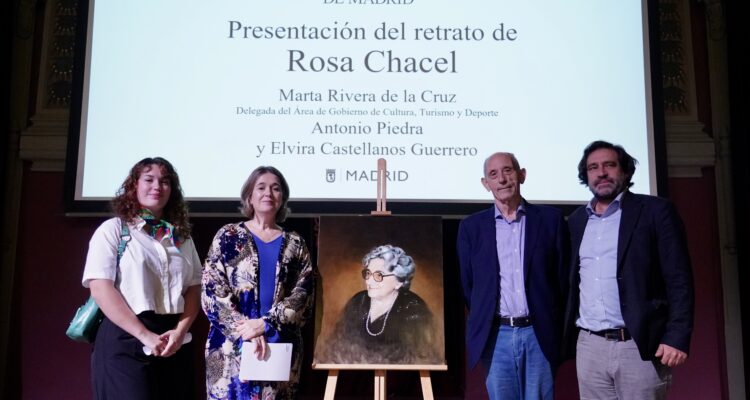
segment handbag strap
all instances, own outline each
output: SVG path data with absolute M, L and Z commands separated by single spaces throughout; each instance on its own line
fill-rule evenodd
M 120 240 L 118 248 L 117 259 L 117 267 L 119 267 L 120 261 L 126 248 L 127 244 L 131 239 L 130 233 L 126 223 L 121 220 L 121 225 Z

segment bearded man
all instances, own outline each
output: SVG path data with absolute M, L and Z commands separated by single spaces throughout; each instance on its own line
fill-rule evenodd
M 571 240 L 570 294 L 568 300 L 564 338 L 566 355 L 576 354 L 576 366 L 581 399 L 664 399 L 671 380 L 671 369 L 687 360 L 693 324 L 694 292 L 691 267 L 683 224 L 672 203 L 659 197 L 635 194 L 629 190 L 637 161 L 620 146 L 604 141 L 595 141 L 586 147 L 578 167 L 580 181 L 593 193 L 593 200 L 572 213 L 568 220 Z

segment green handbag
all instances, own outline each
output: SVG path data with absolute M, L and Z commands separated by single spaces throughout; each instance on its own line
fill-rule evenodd
M 104 315 L 92 297 L 90 296 L 84 305 L 78 308 L 65 334 L 73 340 L 80 342 L 93 343 L 99 326 L 103 319 Z
M 104 317 L 103 313 L 91 295 L 84 305 L 78 308 L 65 334 L 73 340 L 80 342 L 93 343 L 95 339 L 97 331 Z M 129 230 L 126 224 L 121 222 L 121 231 L 117 257 L 117 266 L 119 269 L 119 263 L 130 238 Z

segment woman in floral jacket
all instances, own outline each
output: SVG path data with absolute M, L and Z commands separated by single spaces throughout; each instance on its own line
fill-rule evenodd
M 289 188 L 282 174 L 274 167 L 260 167 L 254 170 L 243 186 L 241 193 L 243 214 L 250 220 L 224 226 L 216 234 L 206 260 L 203 276 L 202 306 L 211 324 L 206 345 L 206 373 L 207 399 L 295 399 L 302 359 L 301 329 L 312 309 L 314 282 L 314 270 L 304 241 L 297 233 L 285 231 L 276 224 L 286 217 Z M 293 350 L 290 380 L 286 382 L 242 382 L 239 378 L 240 353 L 245 340 L 256 344 L 256 357 L 264 357 L 267 342 L 293 343 Z

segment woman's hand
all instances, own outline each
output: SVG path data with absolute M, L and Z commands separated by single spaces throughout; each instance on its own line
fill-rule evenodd
M 184 339 L 185 333 L 178 329 L 174 329 L 163 333 L 159 337 L 160 341 L 164 343 L 163 350 L 158 354 L 163 357 L 169 357 L 173 355 L 182 347 Z
M 165 344 L 163 350 L 159 355 L 163 357 L 169 357 L 175 354 L 186 343 L 185 339 L 186 335 L 189 335 L 188 331 L 200 308 L 200 285 L 193 285 L 188 288 L 184 294 L 185 306 L 184 310 L 180 317 L 179 321 L 173 329 L 163 333 L 159 337 Z M 188 337 L 188 342 L 191 340 Z
M 166 340 L 162 339 L 160 335 L 150 331 L 146 331 L 141 335 L 136 338 L 146 347 L 152 350 L 151 355 L 154 356 L 162 356 L 162 354 L 166 345 Z
M 255 344 L 254 352 L 260 360 L 264 359 L 266 354 L 266 340 L 264 335 L 266 328 L 266 323 L 263 319 L 257 318 L 259 319 L 251 319 L 245 320 L 237 324 L 237 332 L 242 338 L 245 341 L 251 342 Z
M 265 360 L 267 347 L 266 342 L 265 336 L 261 335 L 248 341 L 254 345 L 253 352 L 256 356 L 258 360 Z M 247 383 L 247 380 L 241 380 L 242 383 Z
M 267 346 L 265 337 L 262 335 L 250 341 L 255 344 L 254 352 L 259 360 L 265 360 Z
M 248 319 L 241 322 L 237 324 L 236 332 L 243 340 L 248 341 L 257 337 L 262 336 L 265 332 L 266 324 L 264 320 L 260 318 L 256 319 Z

